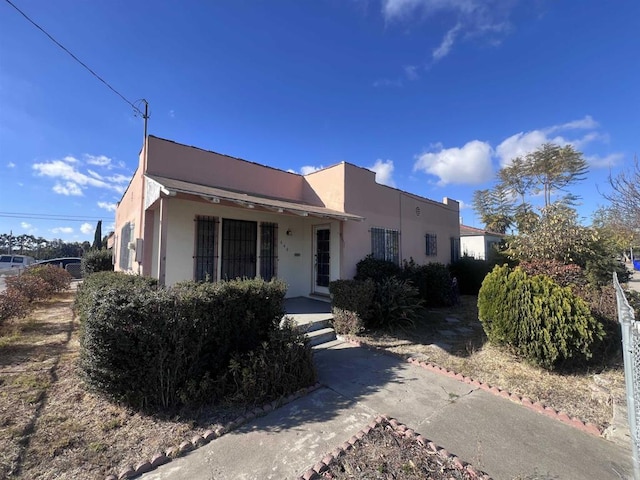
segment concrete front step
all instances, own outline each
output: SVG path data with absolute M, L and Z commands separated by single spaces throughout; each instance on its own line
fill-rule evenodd
M 323 328 L 311 331 L 306 333 L 306 336 L 309 340 L 309 346 L 314 347 L 336 340 L 336 334 L 333 328 L 327 327 L 329 328 Z
M 305 333 L 309 333 L 314 331 L 332 327 L 331 326 L 331 322 L 332 318 L 331 314 L 307 314 L 303 315 L 295 316 L 294 320 L 298 330 Z

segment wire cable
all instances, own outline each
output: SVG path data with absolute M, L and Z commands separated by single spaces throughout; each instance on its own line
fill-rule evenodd
M 123 95 L 113 87 L 106 81 L 59 42 L 26 14 L 10 0 L 4 0 L 24 17 L 28 21 L 48 37 L 52 41 L 81 65 L 119 97 L 134 109 L 139 114 L 144 117 L 144 113 Z

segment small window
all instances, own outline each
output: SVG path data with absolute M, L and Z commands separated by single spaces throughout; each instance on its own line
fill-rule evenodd
M 453 263 L 459 260 L 460 258 L 460 238 L 456 237 L 451 237 L 451 262 Z
M 426 236 L 425 234 L 426 242 L 426 255 L 429 256 L 437 256 L 437 235 L 433 234 L 427 234 Z
M 374 258 L 389 261 L 399 265 L 399 231 L 397 230 L 373 227 L 371 230 L 371 242 L 372 246 L 371 251 Z

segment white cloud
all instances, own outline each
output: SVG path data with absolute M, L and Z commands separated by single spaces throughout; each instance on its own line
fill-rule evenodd
M 418 66 L 416 65 L 408 65 L 404 66 L 404 72 L 407 79 L 411 81 L 417 80 L 419 77 L 418 70 Z
M 394 87 L 398 88 L 403 86 L 403 83 L 401 79 L 391 79 L 383 78 L 377 80 L 373 82 L 373 87 Z
M 450 53 L 456 38 L 461 28 L 461 24 L 458 23 L 446 33 L 442 40 L 441 44 L 433 50 L 432 55 L 434 61 L 437 61 L 443 58 Z
M 590 155 L 584 157 L 587 162 L 591 167 L 598 168 L 609 168 L 614 166 L 618 164 L 625 156 L 621 153 L 612 153 L 603 157 L 598 155 Z
M 65 156 L 63 159 L 63 161 L 68 163 L 71 164 L 75 164 L 79 163 L 79 160 L 72 156 Z
M 67 182 L 64 184 L 60 183 L 56 183 L 53 188 L 53 191 L 56 193 L 67 196 L 83 196 L 82 189 L 78 185 L 73 182 Z
M 489 143 L 476 140 L 467 143 L 461 148 L 454 147 L 444 150 L 440 144 L 434 146 L 439 151 L 420 154 L 412 169 L 439 177 L 438 185 L 457 184 L 478 184 L 489 180 L 493 174 L 491 159 L 492 149 Z
M 171 110 L 169 110 L 168 116 L 171 118 L 175 118 L 175 112 L 172 108 Z
M 116 203 L 111 203 L 100 201 L 98 202 L 97 203 L 98 207 L 106 210 L 110 212 L 115 212 L 117 205 Z
M 301 174 L 303 175 L 307 175 L 316 171 L 320 170 L 324 168 L 325 167 L 321 165 L 317 167 L 315 166 L 303 166 L 300 170 Z
M 94 226 L 89 223 L 83 223 L 80 227 L 80 231 L 84 234 L 89 234 L 93 232 L 94 232 Z
M 377 174 L 375 178 L 377 183 L 393 187 L 397 186 L 396 185 L 392 177 L 394 169 L 394 165 L 392 160 L 388 160 L 384 161 L 379 158 L 373 165 L 368 167 L 368 169 L 373 171 Z
M 8 168 L 15 168 L 16 166 L 16 164 L 12 162 L 9 162 L 7 165 Z
M 382 0 L 382 14 L 387 22 L 420 22 L 440 14 L 437 23 L 447 25 L 447 30 L 438 46 L 432 49 L 432 60 L 435 62 L 449 55 L 457 41 L 476 39 L 481 39 L 494 46 L 501 44 L 501 39 L 510 29 L 509 16 L 516 3 L 493 0 Z
M 32 224 L 25 222 L 21 222 L 21 226 L 27 233 L 32 234 L 36 232 L 38 230 Z
M 500 160 L 500 166 L 508 166 L 513 158 L 520 157 L 532 152 L 545 143 L 554 143 L 562 146 L 571 145 L 581 152 L 587 145 L 595 141 L 608 142 L 609 138 L 608 134 L 598 131 L 599 124 L 587 114 L 584 118 L 557 125 L 515 134 L 502 141 L 496 148 L 496 153 Z M 603 158 L 595 156 L 585 157 L 593 167 L 609 166 L 611 162 L 615 163 L 621 156 L 618 152 Z M 570 138 L 571 132 L 575 134 L 574 130 L 583 130 L 587 131 L 582 136 L 575 138 Z M 563 135 L 553 135 L 561 132 Z
M 96 156 L 88 154 L 85 154 L 84 156 L 87 164 L 93 165 L 109 169 L 113 168 L 112 163 L 112 159 L 104 155 L 100 155 Z
M 36 171 L 38 175 L 66 181 L 66 183 L 57 182 L 54 188 L 54 192 L 66 195 L 82 195 L 81 189 L 92 187 L 107 189 L 122 193 L 125 188 L 122 184 L 128 182 L 129 178 L 123 175 L 119 174 L 109 177 L 103 178 L 96 172 L 89 170 L 89 174 L 81 172 L 72 162 L 65 161 L 71 157 L 66 157 L 65 160 L 56 160 L 34 164 L 32 168 Z
M 58 227 L 51 229 L 51 232 L 55 234 L 61 234 L 59 233 L 69 234 L 73 233 L 73 228 L 71 227 Z

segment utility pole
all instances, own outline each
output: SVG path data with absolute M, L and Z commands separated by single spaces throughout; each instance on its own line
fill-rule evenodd
M 141 174 L 141 198 L 140 207 L 139 236 L 136 238 L 144 238 L 145 226 L 145 214 L 144 210 L 145 194 L 145 178 L 144 176 L 147 170 L 148 150 L 148 124 L 149 114 L 148 109 L 149 105 L 147 99 L 142 99 L 144 106 L 143 123 L 144 127 L 143 140 L 143 166 Z M 143 267 L 144 257 L 143 259 L 144 251 L 144 244 L 143 247 L 143 252 L 136 252 L 135 256 L 139 259 L 138 266 L 138 274 L 144 274 Z

